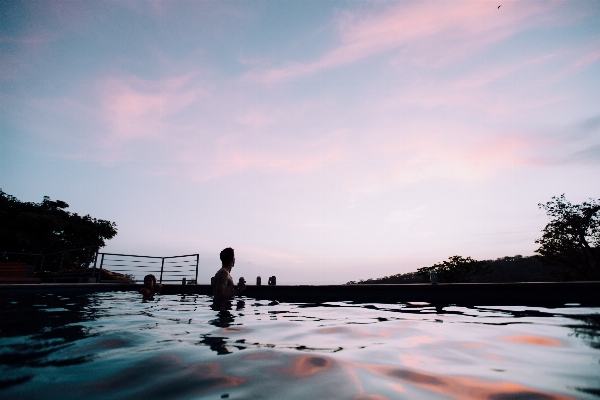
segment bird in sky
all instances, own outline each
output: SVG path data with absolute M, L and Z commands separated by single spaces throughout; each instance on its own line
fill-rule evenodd
M 501 6 L 500 4 L 498 7 L 498 10 Z

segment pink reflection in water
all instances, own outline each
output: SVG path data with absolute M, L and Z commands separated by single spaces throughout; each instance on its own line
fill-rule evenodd
M 402 381 L 408 384 L 446 396 L 459 399 L 483 399 L 518 398 L 545 399 L 549 400 L 572 399 L 572 397 L 543 392 L 518 384 L 510 382 L 493 382 L 467 377 L 436 375 L 402 368 L 398 368 L 383 366 L 363 366 L 369 371 L 377 375 Z M 400 391 L 404 391 L 404 387 L 400 386 Z
M 360 394 L 353 398 L 353 400 L 389 400 L 389 398 L 381 395 L 375 394 Z
M 405 328 L 379 327 L 376 331 L 370 327 L 365 328 L 359 327 L 334 327 L 332 328 L 326 328 L 317 330 L 317 334 L 324 334 L 343 335 L 358 339 L 379 338 L 390 338 L 399 333 L 403 333 L 408 330 Z
M 272 359 L 274 358 L 272 355 L 261 353 L 258 354 L 252 354 L 244 357 L 245 360 L 266 359 Z
M 244 333 L 248 332 L 248 329 L 243 328 L 239 327 L 228 327 L 226 328 L 222 328 L 220 329 L 220 333 L 225 334 L 229 334 Z
M 278 370 L 287 376 L 303 377 L 312 375 L 323 372 L 331 368 L 333 364 L 332 360 L 321 356 L 309 355 L 304 355 L 300 356 L 292 357 L 292 366 Z
M 164 396 L 171 397 L 178 395 L 195 395 L 224 388 L 237 387 L 247 380 L 243 378 L 224 375 L 220 373 L 221 367 L 219 363 L 212 362 L 206 363 L 184 363 L 176 356 L 172 354 L 162 354 L 143 361 L 104 379 L 99 383 L 95 383 L 93 390 L 109 394 L 126 390 L 134 390 L 137 398 L 155 397 L 164 392 Z
M 476 342 L 466 342 L 468 343 L 464 343 L 460 344 L 460 347 L 466 348 L 470 348 L 475 349 L 487 347 L 485 344 Z
M 516 343 L 529 344 L 541 346 L 560 347 L 564 345 L 561 342 L 555 339 L 540 336 L 532 335 L 527 335 L 517 335 L 501 338 L 502 341 L 512 342 Z

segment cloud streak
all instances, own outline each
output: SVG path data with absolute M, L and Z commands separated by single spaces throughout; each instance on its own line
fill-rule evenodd
M 246 75 L 246 79 L 254 79 L 271 84 L 350 64 L 375 55 L 393 50 L 405 50 L 413 54 L 408 59 L 409 64 L 413 60 L 431 61 L 434 53 L 438 63 L 445 59 L 455 60 L 466 56 L 543 22 L 548 12 L 556 7 L 557 3 L 523 2 L 510 4 L 500 12 L 491 1 L 470 1 L 468 2 L 403 2 L 375 13 L 365 16 L 360 12 L 345 12 L 340 14 L 337 21 L 339 42 L 337 46 L 327 52 L 317 60 L 306 62 L 291 62 L 284 66 L 265 70 L 251 71 Z

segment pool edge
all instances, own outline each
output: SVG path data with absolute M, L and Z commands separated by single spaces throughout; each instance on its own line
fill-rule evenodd
M 600 281 L 589 282 L 558 282 L 486 283 L 442 284 L 437 285 L 423 284 L 355 285 L 290 285 L 264 286 L 248 285 L 243 297 L 290 302 L 308 302 L 313 303 L 343 301 L 392 303 L 397 302 L 424 302 L 428 303 L 498 305 L 523 304 L 555 304 L 578 303 L 583 306 L 591 306 L 600 305 Z M 103 283 L 97 284 L 93 283 L 81 284 L 0 284 L 0 295 L 18 294 L 81 293 L 124 291 L 138 291 L 141 286 L 137 284 Z M 162 292 L 166 295 L 212 295 L 211 285 L 181 285 L 165 284 Z

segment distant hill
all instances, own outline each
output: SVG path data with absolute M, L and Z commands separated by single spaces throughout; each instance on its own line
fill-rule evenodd
M 346 284 L 401 284 L 418 283 L 422 283 L 422 278 L 414 272 L 410 272 L 412 273 L 398 274 L 379 278 L 356 281 L 351 281 Z
M 519 255 L 512 257 L 508 256 L 492 260 L 486 260 L 493 270 L 490 274 L 476 275 L 473 277 L 472 282 L 477 283 L 522 282 L 555 282 L 555 279 L 550 276 L 550 269 L 544 266 L 536 256 L 524 257 Z
M 491 273 L 487 274 L 481 274 L 473 276 L 471 282 L 476 283 L 492 283 L 515 282 L 554 282 L 555 280 L 550 276 L 548 268 L 544 267 L 536 256 L 524 257 L 520 255 L 499 258 L 495 260 L 485 260 L 491 268 Z M 422 278 L 414 271 L 409 273 L 392 275 L 381 278 L 353 281 L 348 282 L 347 284 L 399 284 L 422 283 Z

